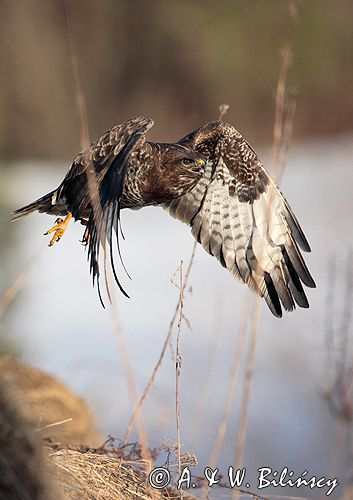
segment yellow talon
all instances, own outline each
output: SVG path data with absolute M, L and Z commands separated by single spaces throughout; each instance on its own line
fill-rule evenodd
M 52 238 L 49 243 L 49 246 L 52 246 L 61 239 L 72 217 L 72 213 L 68 213 L 64 220 L 60 218 L 56 219 L 56 224 L 45 233 L 44 234 L 46 235 L 54 232 L 54 234 Z

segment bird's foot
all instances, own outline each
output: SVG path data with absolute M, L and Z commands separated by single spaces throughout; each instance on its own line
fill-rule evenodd
M 72 217 L 72 213 L 68 213 L 64 220 L 60 218 L 59 218 L 55 221 L 55 225 L 46 232 L 45 235 L 50 234 L 54 232 L 54 234 L 52 238 L 49 243 L 49 246 L 52 246 L 61 239 Z

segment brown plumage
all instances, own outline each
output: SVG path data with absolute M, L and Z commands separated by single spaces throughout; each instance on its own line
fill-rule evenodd
M 113 271 L 120 289 L 126 294 L 120 285 L 114 266 L 112 234 L 114 228 L 119 246 L 120 210 L 124 208 L 138 208 L 149 205 L 161 205 L 173 216 L 191 225 L 193 235 L 202 246 L 236 277 L 265 299 L 272 313 L 278 317 L 282 314 L 281 303 L 286 310 L 293 310 L 296 302 L 300 307 L 309 307 L 301 282 L 310 287 L 316 286 L 298 249 L 311 250 L 294 214 L 251 147 L 234 127 L 221 121 L 213 122 L 201 127 L 174 144 L 148 143 L 144 136 L 154 122 L 148 118 L 136 118 L 112 128 L 86 150 L 77 156 L 64 180 L 57 189 L 33 203 L 16 211 L 16 219 L 35 211 L 61 215 L 71 214 L 86 225 L 84 241 L 87 246 L 93 280 L 99 281 L 99 248 L 108 244 Z M 97 200 L 93 197 L 87 181 L 91 174 L 95 176 L 98 193 Z
M 208 160 L 205 175 L 189 193 L 167 203 L 163 206 L 173 216 L 191 225 L 192 233 L 199 243 L 238 279 L 248 284 L 250 288 L 266 300 L 268 306 L 274 315 L 280 317 L 282 314 L 281 303 L 286 310 L 291 311 L 295 308 L 295 304 L 305 308 L 309 307 L 301 282 L 310 287 L 316 286 L 302 258 L 299 248 L 310 253 L 310 247 L 290 206 L 266 171 L 255 152 L 236 129 L 227 123 L 216 121 L 199 128 L 178 142 L 203 154 Z

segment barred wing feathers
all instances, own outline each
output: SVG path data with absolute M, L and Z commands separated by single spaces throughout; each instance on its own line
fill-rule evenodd
M 87 184 L 87 168 L 91 168 L 91 173 L 94 173 L 97 185 L 100 186 L 107 173 L 113 168 L 116 172 L 121 166 L 119 159 L 124 146 L 126 152 L 128 148 L 130 153 L 138 138 L 154 125 L 151 118 L 138 117 L 115 126 L 106 132 L 95 142 L 89 147 L 77 155 L 68 173 L 60 186 L 58 196 L 60 196 L 60 189 L 65 192 L 65 195 L 68 200 L 72 214 L 78 217 L 82 209 L 90 199 L 90 194 L 85 187 Z M 86 193 L 84 197 L 81 194 Z
M 307 268 L 299 249 L 310 252 L 310 247 L 300 226 L 288 203 L 274 183 L 251 147 L 234 127 L 222 122 L 212 122 L 181 139 L 180 143 L 199 151 L 209 159 L 205 175 L 194 189 L 185 195 L 168 203 L 164 204 L 164 208 L 173 216 L 191 225 L 193 235 L 208 253 L 216 257 L 235 277 L 244 282 L 255 292 L 265 299 L 272 313 L 279 318 L 282 314 L 281 303 L 285 310 L 292 311 L 296 304 L 305 308 L 309 307 L 302 283 L 309 287 L 316 286 Z
M 79 189 L 77 179 L 82 175 L 82 181 L 86 180 L 86 168 L 90 168 L 96 179 L 98 190 L 98 200 L 90 200 L 92 208 L 87 225 L 84 241 L 88 249 L 88 257 L 93 283 L 97 282 L 99 297 L 104 308 L 99 286 L 100 269 L 99 262 L 100 246 L 106 251 L 106 243 L 108 242 L 111 265 L 115 279 L 122 293 L 127 296 L 119 281 L 115 268 L 113 258 L 113 228 L 116 235 L 117 247 L 120 255 L 119 238 L 121 201 L 123 193 L 129 158 L 134 150 L 144 145 L 146 132 L 153 126 L 153 119 L 141 117 L 129 121 L 112 128 L 87 150 L 81 153 L 75 160 L 72 168 L 64 181 L 75 175 L 75 183 L 69 183 L 73 190 Z M 82 198 L 72 193 L 73 199 L 79 204 L 72 208 L 73 215 L 81 209 Z M 107 291 L 109 296 L 109 289 L 105 273 Z M 90 196 L 89 191 L 86 196 Z

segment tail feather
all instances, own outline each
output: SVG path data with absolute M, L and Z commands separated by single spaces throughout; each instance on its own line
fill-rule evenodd
M 36 211 L 43 213 L 47 213 L 52 214 L 61 215 L 62 209 L 55 201 L 56 195 L 56 190 L 51 192 L 31 203 L 23 207 L 18 209 L 13 212 L 14 216 L 12 220 L 13 221 L 20 219 Z

